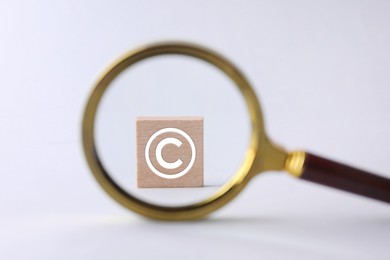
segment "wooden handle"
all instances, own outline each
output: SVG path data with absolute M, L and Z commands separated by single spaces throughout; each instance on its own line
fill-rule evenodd
M 390 179 L 385 178 L 371 173 L 348 166 L 329 160 L 320 157 L 306 152 L 302 175 L 298 176 L 302 179 L 321 184 L 367 197 L 385 202 L 390 203 Z

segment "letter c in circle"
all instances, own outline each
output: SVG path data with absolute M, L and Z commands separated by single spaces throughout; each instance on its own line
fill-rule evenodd
M 173 128 L 165 128 L 159 130 L 152 135 L 149 139 L 146 144 L 145 151 L 145 159 L 147 164 L 152 172 L 158 176 L 162 178 L 169 179 L 175 179 L 180 177 L 188 173 L 194 164 L 196 157 L 196 150 L 195 145 L 193 141 L 189 135 L 181 129 Z M 174 174 L 168 174 L 161 172 L 154 167 L 151 161 L 149 152 L 152 143 L 155 138 L 160 135 L 164 133 L 168 133 L 169 132 L 175 133 L 182 136 L 189 143 L 191 150 L 191 158 L 188 164 L 185 169 L 178 173 Z M 172 144 L 178 147 L 182 145 L 181 141 L 175 138 L 170 137 L 164 139 L 159 142 L 156 148 L 156 158 L 159 164 L 163 167 L 167 169 L 173 169 L 177 168 L 183 164 L 182 160 L 178 159 L 178 160 L 172 163 L 166 162 L 162 157 L 162 149 L 168 144 Z

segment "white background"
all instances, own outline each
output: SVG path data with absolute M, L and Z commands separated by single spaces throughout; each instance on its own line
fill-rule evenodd
M 388 259 L 390 255 L 390 210 L 388 205 L 290 178 L 283 174 L 266 174 L 255 179 L 236 200 L 204 221 L 169 223 L 148 221 L 129 212 L 111 200 L 94 181 L 85 163 L 80 144 L 80 125 L 83 106 L 97 74 L 113 57 L 140 44 L 156 40 L 176 39 L 197 42 L 224 53 L 243 70 L 253 83 L 261 99 L 268 130 L 272 138 L 290 149 L 301 148 L 390 177 L 390 121 L 388 113 L 390 109 L 390 3 L 386 1 L 109 1 L 25 1 L 2 1 L 0 5 L 0 61 L 1 81 L 0 104 L 0 204 L 1 208 L 0 241 L 0 259 L 137 259 L 144 258 L 233 259 L 237 258 L 260 259 Z

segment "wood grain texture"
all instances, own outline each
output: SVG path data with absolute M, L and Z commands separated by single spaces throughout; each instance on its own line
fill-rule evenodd
M 306 180 L 324 185 L 360 195 L 385 202 L 390 203 L 390 179 L 345 165 L 308 153 L 307 152 L 303 172 L 300 178 Z
M 159 188 L 202 187 L 204 182 L 203 169 L 203 117 L 138 117 L 136 121 L 137 163 L 137 188 Z M 190 137 L 194 144 L 195 150 L 195 159 L 192 165 L 189 169 L 183 176 L 173 179 L 169 179 L 159 176 L 151 169 L 150 165 L 159 172 L 169 176 L 174 176 L 186 170 L 191 162 L 192 150 L 190 142 L 182 134 L 170 131 L 155 135 L 157 131 L 168 128 L 172 128 L 181 130 Z M 172 163 L 180 160 L 180 166 L 170 169 L 165 167 L 158 160 L 158 145 L 163 143 L 166 140 L 172 140 L 172 138 L 179 141 L 179 145 L 169 143 L 160 147 L 161 154 L 160 161 Z M 151 139 L 149 149 L 149 165 L 146 160 L 145 151 L 147 144 Z

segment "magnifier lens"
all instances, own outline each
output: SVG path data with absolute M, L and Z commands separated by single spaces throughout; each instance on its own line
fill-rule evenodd
M 201 202 L 209 198 L 233 177 L 242 164 L 247 149 L 249 145 L 251 128 L 248 110 L 244 99 L 234 83 L 221 71 L 215 67 L 199 59 L 180 55 L 164 55 L 146 59 L 135 64 L 122 72 L 112 82 L 103 95 L 97 110 L 95 121 L 95 139 L 97 154 L 104 168 L 117 185 L 134 197 L 155 205 L 172 207 L 185 206 Z M 136 123 L 137 117 L 187 117 L 191 116 L 204 117 L 203 140 L 203 187 L 177 187 L 141 188 L 137 187 L 137 156 Z M 174 167 L 174 162 L 188 163 L 181 157 L 180 152 L 173 156 L 169 156 L 169 151 L 174 151 L 175 147 L 167 141 L 166 149 L 162 147 L 162 155 L 165 156 L 170 166 Z M 149 156 L 157 156 L 155 152 Z

